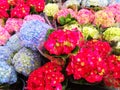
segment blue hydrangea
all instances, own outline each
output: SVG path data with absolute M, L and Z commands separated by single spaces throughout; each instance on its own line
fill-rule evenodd
M 7 84 L 12 84 L 16 82 L 17 80 L 17 76 L 15 71 L 13 67 L 9 65 L 4 61 L 1 61 L 0 64 L 0 84 L 9 83 Z
M 13 55 L 13 52 L 6 46 L 0 46 L 0 61 L 5 61 L 9 62 Z
M 120 3 L 120 0 L 110 0 L 110 4 Z
M 82 3 L 83 6 L 89 6 L 87 7 L 92 6 L 97 6 L 104 7 L 108 5 L 109 4 L 109 0 L 83 0 Z
M 30 73 L 31 72 L 37 68 L 40 67 L 41 63 L 40 58 L 40 54 L 38 52 L 28 49 L 24 47 L 18 51 L 19 52 L 15 54 L 12 60 L 12 63 L 15 68 L 15 70 L 19 73 L 24 74 L 22 75 L 28 76 Z
M 6 44 L 6 45 L 11 51 L 16 52 L 22 48 L 23 47 L 21 43 L 21 41 L 18 36 L 18 34 L 13 34 L 15 35 L 11 36 L 9 40 Z
M 47 31 L 47 30 L 52 28 L 52 27 L 45 23 L 37 20 L 30 20 L 32 21 L 28 21 L 21 26 L 23 27 L 21 27 L 19 35 L 20 39 L 25 46 L 27 47 L 27 46 L 33 49 L 35 49 L 35 47 L 37 47 L 44 42 Z

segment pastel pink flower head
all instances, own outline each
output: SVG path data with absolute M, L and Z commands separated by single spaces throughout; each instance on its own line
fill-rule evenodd
M 95 15 L 94 17 L 94 12 L 90 10 L 86 9 L 83 9 L 79 10 L 79 11 L 77 15 L 77 19 L 80 24 L 87 24 L 93 22 Z
M 95 18 L 93 23 L 98 26 L 102 26 L 104 28 L 113 26 L 115 24 L 114 15 L 111 11 L 103 10 L 101 10 L 95 13 Z
M 59 11 L 58 12 L 56 16 L 57 16 L 58 23 L 61 16 L 62 17 L 68 17 L 66 16 L 70 14 L 71 16 L 72 17 L 76 19 L 77 16 L 75 12 L 71 9 L 70 9 L 64 8 L 66 9 L 62 9 Z
M 0 45 L 5 45 L 5 44 L 10 37 L 10 34 L 5 30 L 6 29 L 1 26 L 0 27 Z
M 42 16 L 35 14 L 31 14 L 33 15 L 29 15 L 25 16 L 24 21 L 24 22 L 32 20 L 38 20 L 44 22 L 45 22 L 44 18 Z
M 8 18 L 5 25 L 5 29 L 10 33 L 17 32 L 19 31 L 23 23 L 23 19 L 15 18 Z

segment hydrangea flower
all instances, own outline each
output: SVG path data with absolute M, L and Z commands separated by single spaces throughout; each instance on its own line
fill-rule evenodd
M 39 47 L 37 46 L 41 45 L 41 47 L 44 42 L 46 36 L 47 30 L 52 28 L 52 27 L 45 23 L 37 20 L 33 20 L 29 21 L 26 21 L 28 22 L 24 23 L 20 30 L 19 36 L 21 41 L 22 41 L 23 45 L 27 46 L 25 47 L 31 47 L 29 48 L 35 49 L 35 47 Z
M 44 22 L 45 22 L 44 18 L 42 16 L 35 14 L 31 14 L 33 15 L 28 15 L 24 17 L 24 23 L 27 21 L 34 20 L 38 20 Z
M 113 13 L 105 10 L 101 10 L 95 13 L 95 18 L 93 23 L 98 26 L 102 26 L 104 28 L 113 26 L 115 24 L 114 15 Z
M 6 29 L 1 26 L 0 27 L 0 45 L 5 45 L 5 44 L 10 37 L 10 34 L 5 30 Z
M 87 9 L 83 9 L 79 10 L 79 11 L 77 15 L 77 19 L 80 24 L 87 24 L 93 22 L 94 18 L 94 13 L 91 11 Z
M 99 33 L 97 29 L 91 26 L 84 26 L 82 30 L 83 36 L 87 39 L 89 36 L 94 39 L 98 39 L 99 37 Z
M 82 3 L 83 6 L 89 6 L 87 7 L 93 6 L 97 6 L 104 7 L 108 5 L 109 4 L 109 0 L 83 0 Z
M 9 83 L 7 84 L 12 84 L 16 82 L 17 80 L 17 76 L 15 71 L 13 67 L 9 65 L 4 61 L 1 61 L 0 64 L 0 84 Z
M 59 10 L 59 8 L 58 4 L 52 3 L 48 3 L 47 6 L 46 4 L 43 12 L 48 16 L 50 16 L 54 17 Z
M 22 19 L 14 18 L 8 18 L 5 25 L 5 29 L 10 33 L 17 32 L 19 31 L 23 23 L 23 20 Z
M 108 41 L 110 42 L 111 41 L 120 41 L 120 28 L 114 27 L 110 27 L 112 28 L 108 28 L 104 33 L 103 31 L 103 38 Z
M 12 59 L 13 53 L 8 47 L 4 46 L 0 46 L 0 61 L 8 61 L 6 62 L 11 63 L 10 61 L 11 57 Z
M 5 47 L 6 45 L 12 52 L 16 52 L 22 48 L 23 46 L 21 40 L 19 38 L 17 33 L 15 34 L 8 39 L 10 40 L 6 43 Z
M 40 54 L 36 52 L 31 50 L 24 47 L 17 52 L 19 53 L 16 53 L 11 61 L 12 61 L 13 66 L 14 66 L 16 71 L 26 76 L 28 76 L 30 73 L 41 65 L 40 56 Z

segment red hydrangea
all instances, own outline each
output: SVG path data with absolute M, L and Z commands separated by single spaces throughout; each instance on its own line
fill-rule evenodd
M 6 12 L 9 8 L 10 7 L 7 1 L 8 0 L 0 0 L 0 10 L 5 10 Z
M 30 75 L 28 79 L 27 86 L 27 90 L 62 90 L 62 86 L 61 82 L 65 81 L 64 80 L 64 76 L 61 72 L 62 69 L 61 66 L 58 65 L 54 63 L 50 62 L 47 63 L 43 66 L 33 71 Z
M 11 13 L 11 17 L 23 18 L 30 13 L 30 9 L 29 5 L 28 5 L 23 2 L 19 3 L 12 9 L 10 15 Z
M 20 3 L 26 1 L 24 0 L 7 0 L 9 4 L 9 5 L 14 6 L 15 6 Z
M 40 12 L 43 11 L 45 4 L 45 0 L 28 0 L 26 1 L 30 6 L 34 7 L 36 12 Z
M 70 61 L 66 69 L 68 75 L 73 75 L 73 76 L 75 80 L 79 80 L 79 79 L 83 78 L 87 81 L 91 83 L 94 83 L 102 81 L 104 76 L 106 73 L 108 69 L 107 66 L 106 58 L 111 49 L 109 45 L 110 44 L 108 44 L 105 42 L 100 41 L 96 40 L 98 41 L 90 41 L 86 42 L 85 46 L 81 48 L 79 52 L 78 53 L 73 55 L 70 57 Z
M 104 79 L 104 81 L 107 86 L 120 87 L 120 56 L 112 55 L 110 56 L 109 56 L 107 60 L 108 60 L 107 64 L 108 62 L 108 66 L 109 70 Z
M 82 32 L 77 31 L 73 31 L 67 30 L 65 31 L 61 30 L 57 30 L 53 32 L 49 35 L 47 40 L 44 45 L 45 49 L 49 51 L 50 54 L 60 55 L 63 54 L 67 54 L 71 53 L 71 51 L 75 49 L 75 47 L 81 44 L 82 43 L 83 37 L 81 33 Z
M 8 13 L 4 10 L 0 9 L 0 18 L 8 18 L 9 17 Z

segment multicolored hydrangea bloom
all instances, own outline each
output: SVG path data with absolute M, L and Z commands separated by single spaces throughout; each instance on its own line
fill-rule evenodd
M 23 23 L 23 20 L 18 18 L 8 18 L 5 25 L 5 29 L 10 33 L 17 32 L 19 32 L 21 27 Z
M 12 63 L 10 61 L 13 55 L 13 53 L 8 47 L 4 46 L 0 46 L 0 61 L 5 61 L 9 63 Z
M 95 18 L 93 23 L 98 26 L 100 26 L 104 28 L 114 26 L 115 22 L 114 18 L 114 14 L 113 13 L 106 10 L 101 10 L 95 13 Z
M 50 16 L 54 17 L 59 10 L 59 8 L 58 4 L 52 3 L 48 3 L 47 6 L 46 4 L 43 12 L 48 16 Z
M 49 28 L 50 30 L 52 27 L 45 23 L 38 20 L 32 20 L 30 21 L 26 21 L 28 22 L 24 23 L 20 30 L 19 36 L 21 41 L 23 42 L 21 43 L 27 47 L 31 47 L 29 48 L 35 49 L 36 46 L 37 48 L 40 44 L 42 48 L 42 45 L 44 42 L 46 35 L 46 34 Z
M 1 61 L 0 64 L 0 84 L 5 84 L 3 83 L 11 84 L 15 83 L 17 80 L 17 75 L 13 67 L 9 65 L 4 61 Z
M 80 24 L 88 24 L 92 22 L 93 22 L 95 15 L 94 17 L 94 12 L 91 11 L 87 9 L 81 9 L 80 11 L 79 9 L 77 16 L 77 20 L 79 23 Z
M 93 39 L 98 39 L 99 37 L 99 33 L 97 29 L 91 26 L 84 26 L 82 29 L 82 33 L 85 39 L 89 38 L 89 37 Z
M 110 42 L 111 41 L 116 41 L 114 42 L 119 41 L 120 41 L 120 28 L 114 27 L 112 27 L 107 29 L 105 30 L 107 31 L 103 32 L 103 38 L 108 41 Z
M 28 15 L 24 17 L 24 23 L 27 21 L 34 20 L 38 20 L 44 22 L 45 22 L 44 18 L 42 16 L 35 14 L 30 14 L 32 15 Z
M 10 37 L 5 46 L 7 46 L 12 52 L 16 52 L 22 48 L 23 46 L 21 40 L 19 38 L 18 33 L 14 34 L 14 35 Z
M 40 58 L 40 54 L 37 52 L 31 50 L 24 47 L 17 52 L 19 53 L 16 53 L 11 61 L 12 61 L 13 66 L 14 66 L 16 71 L 19 73 L 23 74 L 23 75 L 27 76 L 34 70 L 39 67 L 40 67 L 41 63 Z
M 1 26 L 0 27 L 0 45 L 5 45 L 7 41 L 10 37 L 10 33 L 9 35 L 8 31 L 4 30 L 6 29 Z

